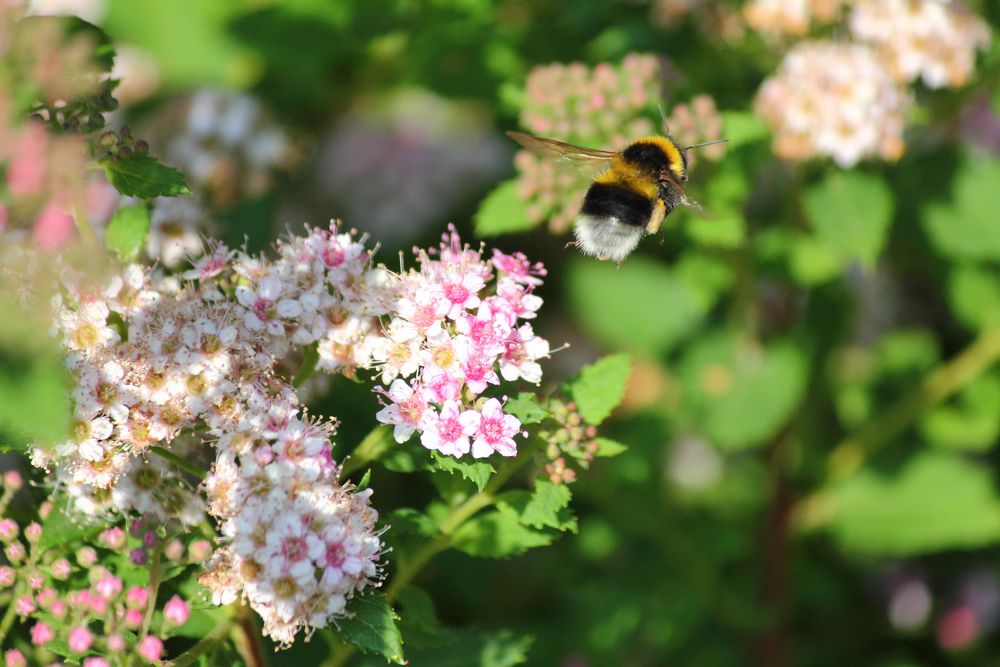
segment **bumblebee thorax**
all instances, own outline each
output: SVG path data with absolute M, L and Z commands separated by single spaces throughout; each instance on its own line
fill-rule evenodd
M 679 183 L 687 180 L 687 169 L 686 158 L 675 142 L 671 138 L 663 136 L 652 136 L 640 139 L 628 146 L 621 154 L 622 160 L 628 164 L 649 174 L 655 174 L 664 169 L 668 170 Z

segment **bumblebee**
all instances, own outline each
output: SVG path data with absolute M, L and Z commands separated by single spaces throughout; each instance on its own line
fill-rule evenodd
M 682 204 L 695 209 L 702 208 L 681 187 L 688 180 L 686 151 L 726 140 L 718 140 L 681 148 L 670 135 L 664 120 L 664 136 L 652 136 L 639 139 L 620 152 L 614 152 L 592 149 L 512 131 L 506 133 L 527 150 L 542 156 L 567 159 L 592 168 L 596 173 L 587 191 L 574 227 L 575 245 L 583 254 L 620 264 L 635 248 L 644 235 L 658 233 L 664 219 L 673 209 Z

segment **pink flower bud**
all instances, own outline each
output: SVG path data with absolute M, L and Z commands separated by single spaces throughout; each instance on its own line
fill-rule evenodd
M 19 532 L 17 523 L 13 520 L 9 518 L 0 519 L 0 541 L 6 543 L 10 543 L 17 537 Z
M 12 585 L 16 578 L 15 570 L 8 566 L 0 566 L 0 587 L 8 587 Z
M 198 563 L 206 561 L 210 557 L 212 550 L 211 544 L 206 540 L 196 540 L 189 544 L 188 550 L 189 558 L 192 562 Z
M 130 609 L 126 611 L 124 622 L 126 626 L 131 629 L 136 629 L 142 626 L 143 618 L 143 612 L 137 609 Z
M 90 603 L 89 607 L 93 615 L 99 617 L 104 616 L 107 611 L 109 605 L 109 601 L 100 595 L 96 594 L 91 595 L 89 601 Z
M 126 598 L 126 606 L 131 609 L 137 609 L 141 610 L 145 608 L 148 603 L 149 597 L 149 593 L 148 589 L 144 587 L 134 586 L 127 591 Z
M 27 662 L 23 653 L 15 649 L 10 649 L 4 655 L 6 667 L 27 667 Z
M 52 563 L 51 568 L 51 573 L 54 578 L 58 580 L 64 580 L 69 577 L 72 571 L 72 567 L 69 561 L 64 558 L 60 558 Z
M 183 557 L 184 549 L 183 543 L 177 539 L 172 539 L 164 546 L 164 554 L 167 559 L 171 561 L 178 561 Z
M 68 612 L 68 606 L 65 601 L 56 599 L 49 610 L 57 619 L 63 619 Z
M 29 595 L 18 597 L 15 602 L 15 609 L 18 614 L 25 616 L 27 616 L 36 611 L 36 606 L 31 595 Z
M 53 508 L 53 503 L 49 501 L 45 501 L 40 505 L 39 510 L 39 517 L 44 520 L 47 519 Z
M 66 245 L 73 236 L 75 228 L 73 217 L 59 206 L 49 204 L 41 212 L 35 222 L 33 230 L 33 237 L 37 245 L 43 249 L 54 249 Z
M 190 615 L 190 610 L 188 605 L 180 596 L 174 595 L 166 604 L 164 608 L 164 617 L 165 621 L 177 626 L 183 625 L 188 619 Z
M 71 650 L 76 653 L 83 653 L 89 649 L 93 641 L 93 636 L 87 628 L 81 626 L 72 629 L 69 634 L 68 639 L 68 644 Z
M 124 650 L 126 646 L 123 635 L 116 633 L 108 635 L 107 642 L 108 649 L 115 652 Z
M 24 545 L 19 542 L 13 542 L 6 547 L 4 551 L 7 557 L 10 562 L 16 564 L 22 561 L 27 555 Z
M 88 568 L 92 566 L 97 560 L 97 555 L 96 550 L 91 547 L 83 547 L 77 551 L 76 558 L 78 563 L 81 567 Z
M 95 588 L 100 596 L 109 601 L 118 596 L 123 589 L 123 584 L 122 580 L 114 576 L 104 576 L 96 584 Z
M 106 659 L 99 657 L 89 657 L 83 661 L 83 667 L 110 667 L 110 663 Z
M 45 582 L 45 578 L 41 573 L 37 572 L 31 572 L 27 577 L 29 587 L 35 590 L 41 589 Z
M 40 539 L 42 532 L 42 526 L 36 522 L 31 522 L 25 529 L 25 538 L 32 544 L 36 544 Z
M 114 527 L 101 532 L 99 539 L 99 544 L 109 549 L 116 550 L 121 549 L 126 544 L 126 533 L 120 528 Z
M 138 652 L 150 662 L 158 662 L 163 652 L 163 642 L 156 637 L 151 635 L 143 638 L 138 645 Z
M 54 638 L 55 634 L 51 627 L 45 621 L 38 621 L 31 629 L 31 640 L 34 645 L 39 646 L 43 646 Z
M 39 607 L 43 609 L 49 609 L 58 598 L 57 592 L 52 588 L 45 588 L 38 593 L 36 597 Z
M 23 481 L 22 477 L 18 471 L 12 470 L 3 474 L 3 486 L 7 489 L 14 491 L 19 490 L 23 485 Z

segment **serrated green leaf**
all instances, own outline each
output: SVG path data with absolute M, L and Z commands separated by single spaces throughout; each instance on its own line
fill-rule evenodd
M 517 417 L 523 425 L 528 424 L 539 423 L 550 416 L 548 410 L 539 403 L 535 395 L 527 392 L 521 392 L 514 397 L 509 399 L 504 407 L 505 411 Z
M 950 455 L 923 453 L 916 456 L 901 470 L 886 475 L 867 468 L 830 490 L 831 509 L 834 513 L 830 530 L 846 551 L 873 555 L 908 556 L 945 550 L 977 548 L 1000 542 L 1000 504 L 989 468 Z
M 529 230 L 536 226 L 527 216 L 523 202 L 517 192 L 517 182 L 515 178 L 502 183 L 496 188 L 483 200 L 474 218 L 475 233 L 479 236 L 492 236 Z
M 478 491 L 483 491 L 490 477 L 495 471 L 492 465 L 486 462 L 476 461 L 465 461 L 442 455 L 432 451 L 431 457 L 434 462 L 434 469 L 452 474 L 457 472 L 465 479 L 474 483 Z
M 720 332 L 702 339 L 690 349 L 681 364 L 681 377 L 684 390 L 685 416 L 695 422 L 695 427 L 717 446 L 727 449 L 738 449 L 762 444 L 779 429 L 790 416 L 804 395 L 808 369 L 802 354 L 794 345 L 787 343 L 774 343 L 764 346 L 736 335 Z
M 827 172 L 823 180 L 807 189 L 803 199 L 805 211 L 818 239 L 830 247 L 845 261 L 858 261 L 869 267 L 873 267 L 886 242 L 893 211 L 892 192 L 879 176 L 869 173 L 836 170 Z
M 699 285 L 686 280 L 684 275 L 660 262 L 640 256 L 629 258 L 618 270 L 613 264 L 588 260 L 575 260 L 570 263 L 567 285 L 569 302 L 578 319 L 592 336 L 616 349 L 632 349 L 656 355 L 667 351 L 696 330 L 715 299 L 706 299 L 706 293 L 699 289 Z
M 354 645 L 364 652 L 380 654 L 388 661 L 397 664 L 405 664 L 403 653 L 403 640 L 396 623 L 399 618 L 385 599 L 384 595 L 377 593 L 368 593 L 352 599 L 348 604 L 347 610 L 353 615 L 338 621 L 337 635 L 343 640 Z
M 947 203 L 930 203 L 924 210 L 923 223 L 933 244 L 943 256 L 956 259 L 989 260 L 1000 259 L 1000 227 L 997 223 L 997 213 L 1000 209 L 1000 188 L 995 187 L 1000 180 L 1000 159 L 969 159 L 961 168 L 955 177 L 952 200 Z
M 628 354 L 620 353 L 605 357 L 583 368 L 577 377 L 567 383 L 566 390 L 575 403 L 580 414 L 589 424 L 597 425 L 603 422 L 624 397 L 625 387 L 631 372 L 631 358 Z
M 500 508 L 477 516 L 463 524 L 452 536 L 452 546 L 472 556 L 491 558 L 501 558 L 521 554 L 529 549 L 550 544 L 552 540 L 552 535 L 525 527 L 521 522 L 517 512 L 509 508 Z
M 628 446 L 621 443 L 604 437 L 599 437 L 595 439 L 599 447 L 595 453 L 595 455 L 599 457 L 614 457 L 628 450 Z
M 104 241 L 106 249 L 114 253 L 124 262 L 133 262 L 144 247 L 150 226 L 150 216 L 147 207 L 141 203 L 136 205 L 119 207 L 109 222 L 105 231 Z
M 392 511 L 385 520 L 394 532 L 418 535 L 424 537 L 430 537 L 437 534 L 438 530 L 436 521 L 431 517 L 413 508 L 399 508 Z
M 541 528 L 548 527 L 563 531 L 568 530 L 576 532 L 578 523 L 568 510 L 572 494 L 569 487 L 564 484 L 558 485 L 546 480 L 536 480 L 535 489 L 521 514 L 521 521 L 530 527 Z
M 175 196 L 191 194 L 181 171 L 165 166 L 149 155 L 133 154 L 119 160 L 105 159 L 101 162 L 108 180 L 121 195 L 149 199 L 160 196 Z

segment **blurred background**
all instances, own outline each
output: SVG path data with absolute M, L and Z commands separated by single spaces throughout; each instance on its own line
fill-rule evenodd
M 146 254 L 167 268 L 180 267 L 207 234 L 260 251 L 284 232 L 338 218 L 380 242 L 379 259 L 393 266 L 398 250 L 433 243 L 452 221 L 465 237 L 544 261 L 548 269 L 537 332 L 563 348 L 545 364 L 546 382 L 555 383 L 609 350 L 633 353 L 634 369 L 625 403 L 609 424 L 609 435 L 629 446 L 627 454 L 577 472 L 573 486 L 580 529 L 549 548 L 491 563 L 447 552 L 422 577 L 443 622 L 532 635 L 527 664 L 569 667 L 688 665 L 1000 665 L 1000 457 L 1000 120 L 1000 3 L 927 0 L 355 0 L 34 0 L 36 14 L 75 14 L 102 27 L 116 42 L 119 109 L 109 123 L 149 142 L 151 152 L 186 174 L 194 195 L 156 203 Z M 667 218 L 662 243 L 650 236 L 619 269 L 564 248 L 588 176 L 521 152 L 502 132 L 511 128 L 598 148 L 618 148 L 660 128 L 659 103 L 681 145 L 725 137 L 730 143 L 692 151 L 689 191 L 706 209 L 700 216 L 679 209 Z M 316 393 L 313 410 L 331 415 L 375 414 L 377 400 L 365 387 L 338 378 Z M 375 499 L 381 513 L 433 493 L 385 472 Z M 88 211 L 98 227 L 115 208 L 117 194 L 98 181 L 88 192 Z M 320 637 L 272 658 L 274 664 L 313 664 L 328 650 Z M 337 439 L 349 449 L 371 424 L 345 418 Z M 465 665 L 458 647 L 439 664 Z

